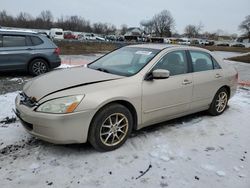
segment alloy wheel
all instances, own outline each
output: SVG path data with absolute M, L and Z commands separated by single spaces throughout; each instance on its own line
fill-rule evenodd
M 225 92 L 220 92 L 216 101 L 216 102 L 215 106 L 218 113 L 222 113 L 220 112 L 224 111 L 225 108 L 227 104 L 228 96 L 227 98 L 227 93 Z
M 114 113 L 107 117 L 102 124 L 100 131 L 100 136 L 101 142 L 107 146 L 114 146 L 120 143 L 126 137 L 128 130 L 128 121 L 127 117 L 123 114 L 119 113 Z
M 32 67 L 32 70 L 35 75 L 39 75 L 47 72 L 47 67 L 45 63 L 40 61 L 38 61 L 34 63 Z

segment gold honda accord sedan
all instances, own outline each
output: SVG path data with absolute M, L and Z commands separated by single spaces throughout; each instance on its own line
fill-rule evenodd
M 90 142 L 98 151 L 109 151 L 120 147 L 127 139 L 132 131 L 161 122 L 196 112 L 207 110 L 212 115 L 221 115 L 226 108 L 228 100 L 236 93 L 238 74 L 235 69 L 226 65 L 209 51 L 200 48 L 184 46 L 152 44 L 143 45 L 133 45 L 121 48 L 108 54 L 85 66 L 54 71 L 35 78 L 27 83 L 16 99 L 16 113 L 26 130 L 31 134 L 43 140 L 58 144 L 81 143 Z

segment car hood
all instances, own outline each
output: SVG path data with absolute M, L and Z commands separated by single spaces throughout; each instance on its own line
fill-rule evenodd
M 78 67 L 76 68 L 70 68 L 51 72 L 41 76 L 39 76 L 33 79 L 26 84 L 25 85 L 23 89 L 24 93 L 29 97 L 35 98 L 37 102 L 38 101 L 42 98 L 54 93 L 68 89 L 85 85 L 93 84 L 95 83 L 113 80 L 116 79 L 122 78 L 124 76 L 120 76 L 107 73 L 87 68 L 88 67 Z

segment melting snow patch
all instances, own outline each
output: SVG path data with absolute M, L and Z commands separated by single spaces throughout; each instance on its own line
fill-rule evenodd
M 221 177 L 223 177 L 227 174 L 223 171 L 216 171 L 216 174 Z
M 176 158 L 172 151 L 169 149 L 167 145 L 157 145 L 153 151 L 149 154 L 150 156 L 156 159 L 160 159 L 162 161 L 167 162 Z
M 37 169 L 41 166 L 37 163 L 32 163 L 34 164 L 30 165 L 30 169 Z
M 215 171 L 216 168 L 214 166 L 207 164 L 205 165 L 200 166 L 205 170 L 211 171 Z

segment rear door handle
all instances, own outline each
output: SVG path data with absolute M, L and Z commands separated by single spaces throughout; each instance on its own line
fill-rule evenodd
M 34 50 L 32 48 L 28 48 L 25 50 Z
M 193 82 L 187 79 L 185 79 L 182 83 L 182 85 L 187 85 L 192 83 Z
M 223 77 L 219 74 L 216 74 L 215 77 L 216 78 L 220 78 Z

